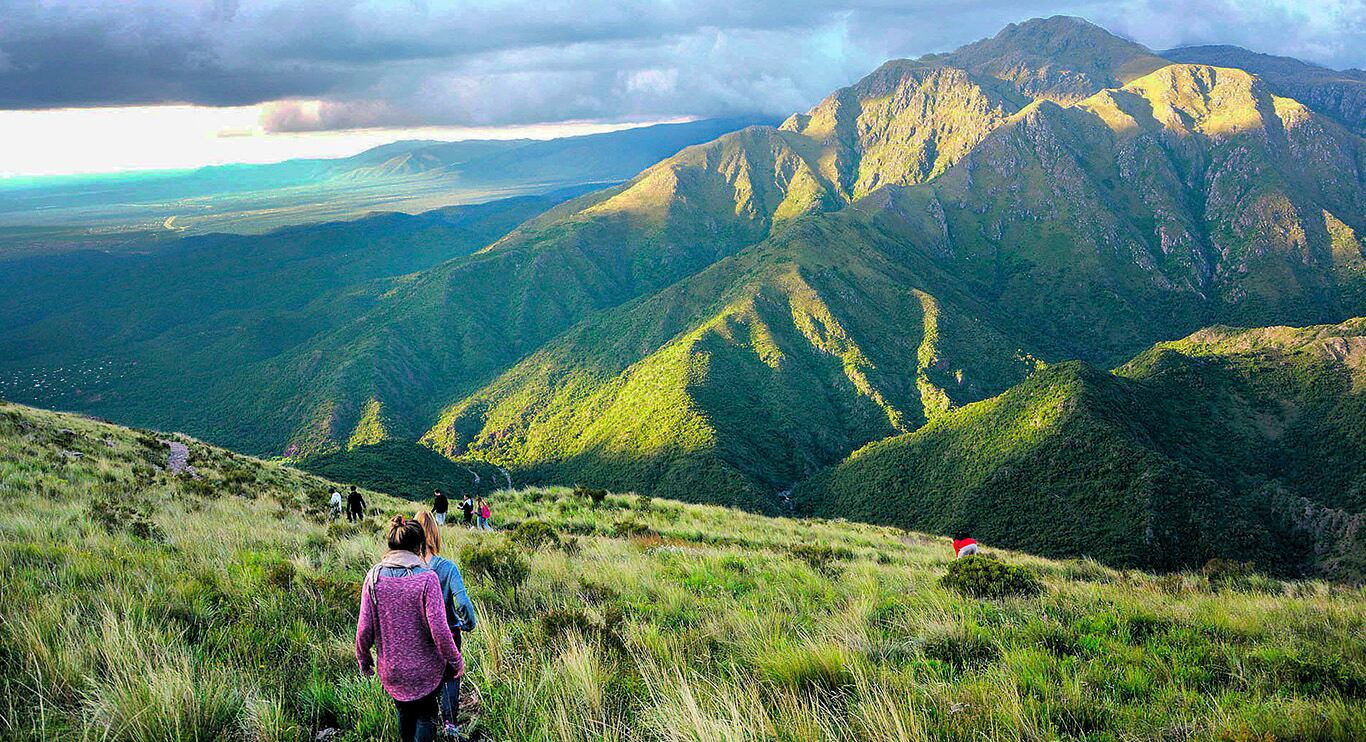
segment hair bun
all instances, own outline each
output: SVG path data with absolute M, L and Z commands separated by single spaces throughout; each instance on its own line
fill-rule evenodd
M 392 517 L 390 523 L 391 528 L 402 528 L 405 524 L 405 517 L 400 514 Z

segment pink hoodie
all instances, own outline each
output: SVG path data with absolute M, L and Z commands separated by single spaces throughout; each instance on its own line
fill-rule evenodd
M 379 677 L 386 691 L 398 701 L 411 701 L 430 695 L 441 683 L 448 665 L 460 676 L 464 673 L 463 659 L 455 644 L 447 619 L 438 577 L 434 572 L 424 571 L 402 576 L 389 576 L 384 573 L 404 570 L 382 562 L 380 568 L 374 569 L 363 587 L 356 639 L 356 653 L 361 672 L 370 676 L 374 671 L 371 655 L 371 646 L 377 649 Z

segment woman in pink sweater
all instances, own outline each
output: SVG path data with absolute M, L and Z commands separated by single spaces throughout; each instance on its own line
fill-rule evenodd
M 387 540 L 389 550 L 368 574 L 363 585 L 356 638 L 356 652 L 361 672 L 368 676 L 375 672 L 370 650 L 373 646 L 378 657 L 378 672 L 382 685 L 396 703 L 402 742 L 431 742 L 436 736 L 438 695 L 448 665 L 454 678 L 464 674 L 463 658 L 456 646 L 447 621 L 445 605 L 438 578 L 421 556 L 425 543 L 425 534 L 417 521 L 396 516 L 391 521 Z

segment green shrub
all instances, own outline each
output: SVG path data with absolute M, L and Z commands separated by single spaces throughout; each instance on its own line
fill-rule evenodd
M 838 574 L 839 568 L 837 561 L 838 556 L 836 550 L 824 543 L 800 543 L 790 547 L 789 552 L 795 557 L 804 562 L 814 570 L 824 575 L 831 576 Z
M 270 562 L 265 571 L 265 581 L 267 585 L 275 589 L 286 590 L 292 586 L 296 575 L 296 569 L 292 562 L 284 560 Z
M 1017 595 L 1034 595 L 1042 592 L 1042 584 L 1034 573 L 1025 567 L 1009 564 L 993 557 L 974 555 L 955 560 L 950 566 L 948 572 L 940 581 L 942 586 L 965 595 L 982 598 L 996 598 Z
M 554 527 L 544 521 L 536 520 L 528 520 L 520 523 L 510 532 L 509 537 L 512 541 L 528 549 L 534 550 L 546 547 L 552 547 L 560 545 L 560 535 Z
M 641 494 L 635 498 L 635 509 L 644 513 L 652 512 L 654 506 L 652 496 Z
M 583 485 L 576 485 L 573 492 L 575 496 L 591 499 L 592 506 L 596 507 L 604 501 L 608 493 L 607 489 L 602 489 L 590 488 Z
M 465 572 L 476 579 L 489 580 L 492 584 L 513 590 L 514 596 L 517 589 L 524 584 L 530 573 L 530 564 L 524 554 L 513 545 L 507 543 L 496 546 L 489 546 L 482 544 L 471 544 L 462 551 L 462 562 Z
M 579 587 L 581 596 L 587 603 L 613 603 L 620 599 L 620 593 L 610 586 L 589 580 L 581 580 Z
M 97 501 L 92 507 L 91 513 L 94 520 L 111 534 L 125 533 L 146 541 L 157 543 L 165 543 L 167 539 L 165 532 L 160 526 L 150 520 L 147 514 L 137 509 L 111 499 Z
M 541 628 L 547 640 L 552 644 L 570 635 L 577 634 L 586 640 L 596 642 L 600 647 L 626 654 L 626 646 L 621 634 L 624 623 L 624 614 L 619 608 L 611 607 L 605 612 L 602 620 L 598 620 L 585 611 L 575 608 L 559 608 L 550 610 L 540 618 Z
M 633 518 L 627 518 L 617 521 L 614 525 L 614 530 L 616 535 L 622 537 L 635 537 L 658 536 L 657 532 L 649 526 Z

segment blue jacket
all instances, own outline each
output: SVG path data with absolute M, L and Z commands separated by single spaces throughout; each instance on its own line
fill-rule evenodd
M 455 563 L 439 555 L 434 555 L 429 561 L 429 567 L 438 575 L 446 608 L 448 622 L 452 628 L 467 631 L 473 630 L 476 625 L 476 616 L 474 607 L 468 596 L 460 571 Z

